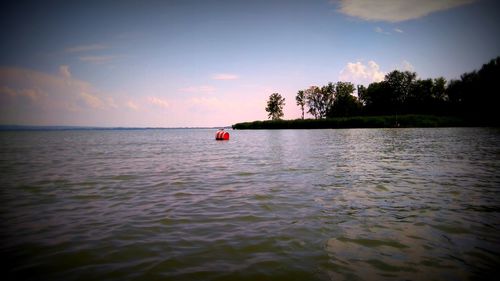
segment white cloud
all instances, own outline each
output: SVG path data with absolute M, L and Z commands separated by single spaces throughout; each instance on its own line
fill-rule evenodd
M 375 21 L 400 22 L 420 18 L 432 13 L 446 10 L 474 2 L 475 0 L 399 0 L 380 0 L 376 1 L 370 0 L 340 0 L 338 11 L 349 16 L 360 18 L 364 20 Z
M 71 76 L 72 76 L 68 65 L 61 65 L 59 68 L 59 72 L 63 77 L 67 78 L 71 78 Z
M 359 61 L 357 62 L 349 62 L 340 73 L 339 78 L 342 81 L 347 81 L 352 82 L 356 84 L 361 84 L 365 85 L 369 84 L 373 82 L 379 82 L 384 79 L 385 73 L 381 71 L 379 66 L 375 61 L 370 61 L 366 64 Z
M 212 79 L 217 80 L 234 80 L 239 79 L 239 76 L 234 74 L 222 73 L 218 73 L 220 74 L 214 74 L 212 77 Z
M 69 53 L 84 52 L 98 50 L 100 50 L 108 48 L 106 45 L 98 44 L 92 44 L 88 45 L 82 45 L 70 47 L 65 49 L 65 51 Z
M 216 91 L 216 88 L 212 86 L 208 85 L 202 85 L 200 86 L 191 86 L 184 88 L 179 89 L 179 91 L 189 93 L 212 93 Z
M 79 57 L 80 60 L 84 62 L 94 63 L 97 64 L 101 64 L 109 62 L 117 58 L 117 56 L 105 55 L 103 56 L 85 56 Z
M 149 103 L 150 103 L 157 106 L 164 108 L 168 108 L 170 105 L 168 101 L 164 99 L 156 97 L 148 97 L 147 99 Z
M 394 28 L 393 30 L 398 33 L 404 33 L 404 31 L 398 28 Z

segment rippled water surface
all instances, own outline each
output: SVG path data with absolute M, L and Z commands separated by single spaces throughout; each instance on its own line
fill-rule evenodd
M 492 278 L 500 266 L 500 130 L 484 128 L 442 128 L 438 129 L 394 129 L 231 131 L 231 141 L 214 141 L 214 130 L 104 130 L 0 132 L 0 251 L 8 280 L 470 280 Z

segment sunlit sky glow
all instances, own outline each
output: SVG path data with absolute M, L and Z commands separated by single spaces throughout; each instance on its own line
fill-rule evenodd
M 0 4 L 1 39 L 0 68 L 0 124 L 45 125 L 183 127 L 232 125 L 237 122 L 267 119 L 265 104 L 270 93 L 277 92 L 286 97 L 285 119 L 300 118 L 300 109 L 294 104 L 297 90 L 341 80 L 365 85 L 382 79 L 387 72 L 396 69 L 416 71 L 420 78 L 444 77 L 448 79 L 458 78 L 462 73 L 476 69 L 500 53 L 500 5 L 495 0 L 379 0 L 249 1 L 185 1 L 64 1 L 14 1 Z

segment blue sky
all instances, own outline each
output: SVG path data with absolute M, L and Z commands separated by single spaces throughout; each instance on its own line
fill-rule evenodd
M 500 5 L 495 1 L 484 0 L 406 1 L 387 0 L 373 1 L 366 0 L 336 1 L 323 0 L 305 1 L 189 1 L 42 1 L 15 1 L 1 4 L 0 103 L 0 124 L 175 127 L 184 126 L 218 126 L 266 118 L 265 103 L 271 93 L 278 92 L 286 98 L 285 119 L 299 118 L 300 114 L 294 98 L 298 90 L 341 80 L 366 85 L 384 78 L 385 73 L 395 69 L 415 71 L 422 78 L 443 76 L 449 80 L 458 78 L 462 73 L 476 69 L 500 54 Z

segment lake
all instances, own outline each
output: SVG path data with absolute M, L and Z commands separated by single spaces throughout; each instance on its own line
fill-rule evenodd
M 0 132 L 0 252 L 3 258 L 4 280 L 473 280 L 493 278 L 500 268 L 500 128 L 427 128 L 418 129 L 275 130 L 231 131 L 230 141 L 214 141 L 215 130 L 193 129 L 9 131 Z

